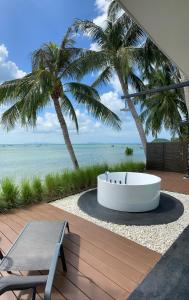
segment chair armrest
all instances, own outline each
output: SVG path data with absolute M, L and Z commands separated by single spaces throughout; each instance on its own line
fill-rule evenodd
M 45 285 L 47 281 L 47 276 L 45 275 L 28 276 L 12 275 L 13 276 L 2 277 L 0 280 L 0 295 L 8 291 L 15 290 L 23 290 L 31 288 L 35 288 L 40 285 Z

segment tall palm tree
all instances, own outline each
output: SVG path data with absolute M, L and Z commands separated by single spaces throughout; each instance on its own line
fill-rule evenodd
M 163 127 L 168 130 L 170 130 L 173 136 L 177 133 L 180 138 L 185 134 L 185 127 L 181 126 L 181 122 L 183 118 L 187 119 L 187 110 L 186 105 L 184 99 L 184 95 L 183 91 L 179 89 L 180 90 L 172 90 L 166 91 L 146 97 L 143 101 L 141 105 L 142 110 L 141 117 L 142 120 L 145 124 L 145 130 L 147 134 L 151 132 L 153 136 L 157 137 L 157 134 L 161 131 Z M 165 85 L 169 85 L 175 83 L 175 72 L 174 75 L 169 67 L 162 67 L 158 69 L 151 70 L 150 75 L 150 79 L 148 85 L 148 89 Z
M 18 121 L 23 126 L 35 126 L 37 118 L 38 112 L 45 108 L 48 104 L 53 103 L 56 114 L 61 127 L 65 143 L 74 167 L 78 169 L 79 165 L 69 136 L 67 125 L 65 119 L 65 115 L 69 116 L 75 124 L 77 131 L 79 127 L 76 114 L 73 104 L 69 97 L 72 95 L 79 104 L 84 106 L 92 116 L 101 120 L 106 124 L 120 129 L 120 121 L 118 117 L 100 102 L 100 98 L 97 91 L 92 87 L 76 81 L 69 82 L 70 79 L 78 79 L 84 73 L 82 69 L 82 61 L 83 57 L 87 51 L 74 47 L 74 41 L 72 38 L 72 30 L 70 27 L 64 37 L 60 47 L 53 43 L 44 44 L 41 48 L 33 52 L 32 59 L 32 72 L 20 79 L 12 80 L 4 83 L 0 85 L 0 104 L 8 104 L 9 108 L 2 115 L 1 121 L 7 129 L 13 128 Z
M 141 61 L 144 50 L 142 46 L 145 36 L 142 30 L 125 14 L 114 20 L 110 19 L 106 21 L 106 26 L 103 28 L 88 20 L 77 20 L 75 23 L 76 30 L 80 30 L 86 33 L 91 37 L 93 42 L 97 43 L 101 50 L 89 54 L 85 64 L 86 68 L 91 67 L 101 70 L 101 73 L 92 86 L 96 87 L 100 84 L 109 82 L 112 77 L 112 74 L 116 73 L 120 83 L 130 111 L 135 122 L 145 153 L 146 151 L 146 145 L 147 141 L 143 126 L 136 108 L 134 101 L 127 97 L 129 90 L 129 86 L 136 90 L 141 90 L 143 87 L 143 83 L 137 74 L 137 68 Z

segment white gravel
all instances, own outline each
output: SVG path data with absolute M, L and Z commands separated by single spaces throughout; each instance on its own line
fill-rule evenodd
M 168 224 L 147 226 L 137 226 L 119 225 L 108 222 L 102 221 L 92 217 L 81 211 L 77 204 L 78 199 L 82 193 L 67 197 L 56 201 L 51 203 L 52 205 L 76 215 L 96 224 L 118 234 L 134 241 L 140 244 L 158 252 L 163 254 L 172 244 L 180 234 L 187 225 L 189 225 L 189 195 L 182 194 L 165 191 L 163 191 L 181 201 L 184 207 L 184 213 L 179 219 L 174 222 Z

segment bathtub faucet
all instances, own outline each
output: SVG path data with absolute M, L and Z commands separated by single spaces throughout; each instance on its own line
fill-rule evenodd
M 125 184 L 127 184 L 127 175 L 128 175 L 126 171 L 125 176 Z
M 109 175 L 109 171 L 106 171 L 105 173 L 106 181 L 107 183 Z

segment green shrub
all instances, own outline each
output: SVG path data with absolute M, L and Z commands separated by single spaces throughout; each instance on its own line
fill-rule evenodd
M 128 147 L 125 149 L 125 153 L 128 157 L 129 156 L 133 155 L 133 148 Z
M 63 197 L 80 192 L 86 189 L 96 187 L 97 183 L 97 176 L 107 171 L 113 172 L 120 171 L 126 172 L 133 171 L 133 172 L 137 171 L 142 172 L 145 168 L 145 164 L 142 162 L 134 162 L 130 161 L 128 162 L 124 162 L 112 165 L 102 164 L 98 164 L 90 166 L 82 167 L 80 169 L 72 171 L 68 170 L 60 173 L 48 174 L 45 178 L 44 183 L 37 177 L 34 178 L 31 183 L 27 180 L 22 181 L 19 189 L 10 178 L 4 178 L 1 184 L 0 203 L 0 211 L 8 208 L 15 207 L 19 204 L 29 203 L 44 200 L 48 201 L 52 201 L 58 198 Z
M 32 189 L 31 188 L 30 184 L 28 180 L 24 180 L 21 182 L 20 191 L 20 202 L 23 203 L 31 203 L 33 199 Z
M 6 203 L 4 199 L 3 200 L 2 195 L 0 195 L 0 212 L 2 212 L 6 211 L 9 207 L 8 203 Z
M 34 177 L 34 178 L 31 185 L 32 189 L 32 191 L 34 202 L 42 201 L 43 195 L 43 187 L 41 181 L 39 177 Z
M 19 191 L 17 185 L 15 185 L 14 181 L 9 178 L 4 178 L 1 183 L 1 194 L 0 199 L 1 197 L 1 202 L 5 204 L 4 205 L 8 208 L 11 208 L 17 205 L 19 197 Z
M 45 187 L 47 196 L 53 197 L 57 197 L 61 195 L 60 180 L 60 175 L 58 174 L 52 174 L 54 173 L 46 175 L 45 180 Z
M 64 171 L 64 172 L 60 174 L 59 181 L 59 187 L 61 195 L 68 195 L 72 193 L 73 189 L 73 183 L 72 176 L 72 172 L 71 172 L 67 170 Z

